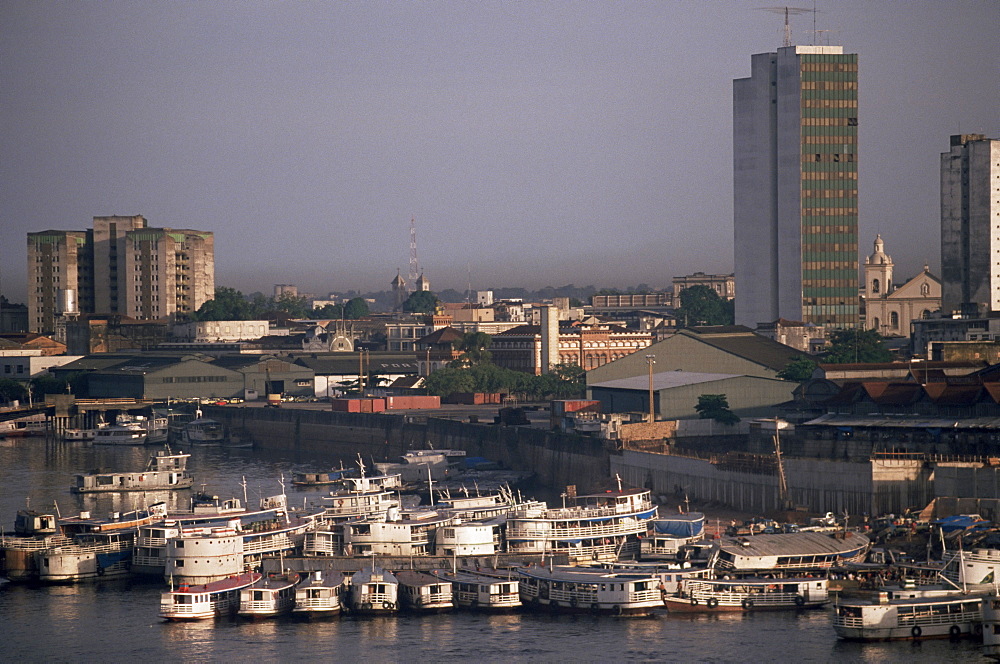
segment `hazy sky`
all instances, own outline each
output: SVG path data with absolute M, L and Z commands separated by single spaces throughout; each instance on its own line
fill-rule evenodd
M 419 262 L 436 290 L 497 287 L 668 285 L 675 274 L 732 271 L 732 80 L 750 74 L 750 55 L 781 47 L 783 18 L 758 1 L 421 2 L 87 1 L 1 0 L 0 16 L 0 289 L 12 300 L 25 301 L 25 233 L 49 229 L 87 229 L 94 215 L 143 214 L 151 225 L 215 231 L 217 284 L 269 292 L 274 283 L 294 283 L 305 291 L 383 290 L 397 272 L 409 273 L 410 219 L 416 219 Z M 939 268 L 939 158 L 953 133 L 1000 135 L 1000 3 L 996 0 L 817 1 L 818 42 L 839 44 L 860 56 L 860 243 L 863 256 L 879 231 L 901 277 L 914 274 L 926 262 Z M 792 17 L 793 42 L 814 43 L 812 13 Z

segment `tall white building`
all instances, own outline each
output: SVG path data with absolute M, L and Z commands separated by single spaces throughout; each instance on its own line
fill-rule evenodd
M 858 326 L 859 316 L 858 287 L 858 145 L 858 73 L 857 54 L 844 54 L 842 46 L 786 46 L 774 52 L 752 55 L 751 77 L 734 80 L 734 208 L 736 323 L 752 328 L 781 318 L 837 328 Z
M 952 135 L 950 151 L 941 154 L 941 241 L 942 309 L 945 313 L 960 312 L 971 317 L 1000 311 L 1000 139 L 987 139 L 981 134 Z

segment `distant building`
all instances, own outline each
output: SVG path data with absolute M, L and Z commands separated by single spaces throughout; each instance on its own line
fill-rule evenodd
M 60 327 L 57 318 L 88 314 L 122 315 L 138 320 L 173 319 L 176 315 L 194 312 L 206 301 L 214 297 L 214 236 L 211 232 L 165 228 L 148 228 L 146 218 L 138 216 L 93 217 L 93 230 L 83 231 L 48 230 L 28 234 L 28 323 L 31 331 L 53 333 Z
M 544 315 L 542 325 L 522 325 L 494 336 L 490 348 L 494 364 L 501 367 L 538 375 L 547 373 L 554 364 L 577 365 L 590 370 L 609 363 L 648 347 L 653 342 L 651 333 L 631 330 L 619 326 L 601 323 L 595 319 L 573 323 L 568 323 L 551 317 L 547 325 Z M 557 340 L 548 339 L 554 332 L 559 336 Z M 553 328 L 552 321 L 559 324 Z
M 285 296 L 294 298 L 298 297 L 298 290 L 296 285 L 292 284 L 274 284 L 274 299 L 277 300 Z
M 402 277 L 398 269 L 397 274 L 391 283 L 391 287 L 393 295 L 393 311 L 401 311 L 403 305 L 408 298 L 409 294 L 407 282 Z
M 253 340 L 266 336 L 270 333 L 269 321 L 260 320 L 252 321 L 235 320 L 231 321 L 200 321 L 178 324 L 173 327 L 173 336 L 177 341 L 204 342 L 231 342 Z
M 1000 139 L 987 139 L 981 134 L 952 135 L 950 151 L 941 155 L 941 233 L 942 309 L 946 314 L 957 313 L 971 317 L 984 316 L 992 312 L 1000 312 L 1000 261 L 995 259 L 1000 249 Z
M 740 292 L 735 301 L 736 324 L 750 326 L 782 318 L 834 328 L 853 328 L 859 324 L 858 277 L 858 55 L 844 53 L 841 46 L 796 45 L 752 56 L 751 77 L 734 80 L 734 184 L 735 280 Z
M 929 272 L 929 267 L 925 265 L 922 272 L 899 287 L 893 284 L 893 263 L 891 257 L 885 253 L 883 239 L 878 234 L 874 243 L 874 252 L 866 258 L 864 268 L 865 282 L 863 293 L 865 304 L 865 329 L 874 330 L 885 336 L 910 336 L 911 322 L 916 319 L 925 319 L 941 309 L 941 285 L 939 280 Z
M 770 323 L 760 323 L 754 331 L 761 336 L 806 353 L 814 353 L 821 352 L 826 345 L 825 330 L 822 326 L 804 323 L 800 321 L 788 321 L 783 318 Z
M 696 272 L 690 275 L 674 277 L 672 281 L 672 304 L 675 308 L 680 306 L 680 294 L 682 290 L 695 286 L 706 286 L 714 291 L 724 300 L 728 301 L 735 299 L 735 279 L 734 274 L 722 275 L 711 275 L 700 272 Z

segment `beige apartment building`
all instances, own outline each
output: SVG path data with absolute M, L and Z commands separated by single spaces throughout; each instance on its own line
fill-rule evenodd
M 150 228 L 143 216 L 93 217 L 93 229 L 85 231 L 49 230 L 27 234 L 28 262 L 28 301 L 29 327 L 32 332 L 53 333 L 61 317 L 90 313 L 125 316 L 138 320 L 175 319 L 177 315 L 195 311 L 206 301 L 214 297 L 214 235 L 210 232 L 185 229 Z

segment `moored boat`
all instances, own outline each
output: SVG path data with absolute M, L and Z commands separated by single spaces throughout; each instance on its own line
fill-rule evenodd
M 689 579 L 682 582 L 680 590 L 675 594 L 664 594 L 663 603 L 670 612 L 727 612 L 789 610 L 818 608 L 829 602 L 828 582 L 825 577 L 790 578 Z
M 273 617 L 291 612 L 294 606 L 296 593 L 296 586 L 300 580 L 298 574 L 293 573 L 264 576 L 251 585 L 240 590 L 240 604 L 237 613 L 240 617 L 257 618 Z
M 519 579 L 514 573 L 505 578 L 498 576 L 483 574 L 464 569 L 436 570 L 431 573 L 443 581 L 451 582 L 452 586 L 453 603 L 456 607 L 488 611 L 510 611 L 518 608 L 522 604 L 519 594 Z
M 518 568 L 520 583 L 519 590 L 522 604 L 534 608 L 562 612 L 606 614 L 620 616 L 646 616 L 664 607 L 657 577 L 640 573 L 558 566 L 549 568 L 541 567 Z
M 623 489 L 619 486 L 617 490 L 578 496 L 569 495 L 572 506 L 552 509 L 534 506 L 512 511 L 507 518 L 507 544 L 509 553 L 524 554 L 565 555 L 570 562 L 613 561 L 623 557 L 636 556 L 639 551 L 639 535 L 647 532 L 647 523 L 656 516 L 656 508 L 651 501 L 651 492 L 647 489 Z
M 364 614 L 395 613 L 398 609 L 398 581 L 393 573 L 373 564 L 371 567 L 358 571 L 351 577 L 350 598 L 350 610 L 355 613 Z
M 96 430 L 92 429 L 85 429 L 71 428 L 63 430 L 63 439 L 69 441 L 86 441 L 93 440 L 96 435 Z
M 407 570 L 398 572 L 394 574 L 399 582 L 399 594 L 402 607 L 410 610 L 422 612 L 438 612 L 453 609 L 452 588 L 452 583 L 425 572 Z
M 189 488 L 194 484 L 194 478 L 186 471 L 186 464 L 190 455 L 182 453 L 172 454 L 168 451 L 159 451 L 148 460 L 145 470 L 132 472 L 106 472 L 96 471 L 76 475 L 74 484 L 70 488 L 73 493 L 84 493 L 171 490 Z
M 839 601 L 834 607 L 833 628 L 839 638 L 854 641 L 917 640 L 932 638 L 957 638 L 970 635 L 982 635 L 983 603 L 990 600 L 989 594 L 965 594 L 951 590 L 918 588 L 880 591 L 875 599 Z
M 241 589 L 251 585 L 261 578 L 261 574 L 255 572 L 234 575 L 202 585 L 189 585 L 182 582 L 177 589 L 162 593 L 160 603 L 160 617 L 170 621 L 196 621 L 234 614 L 238 608 Z
M 346 579 L 342 572 L 332 571 L 314 571 L 299 582 L 295 589 L 295 600 L 293 613 L 296 617 L 309 618 L 316 618 L 336 615 L 342 612 L 347 584 Z
M 184 423 L 179 426 L 178 434 L 179 442 L 186 445 L 214 445 L 223 444 L 226 440 L 225 426 L 220 421 L 204 417 L 200 409 L 195 412 L 195 419 Z

